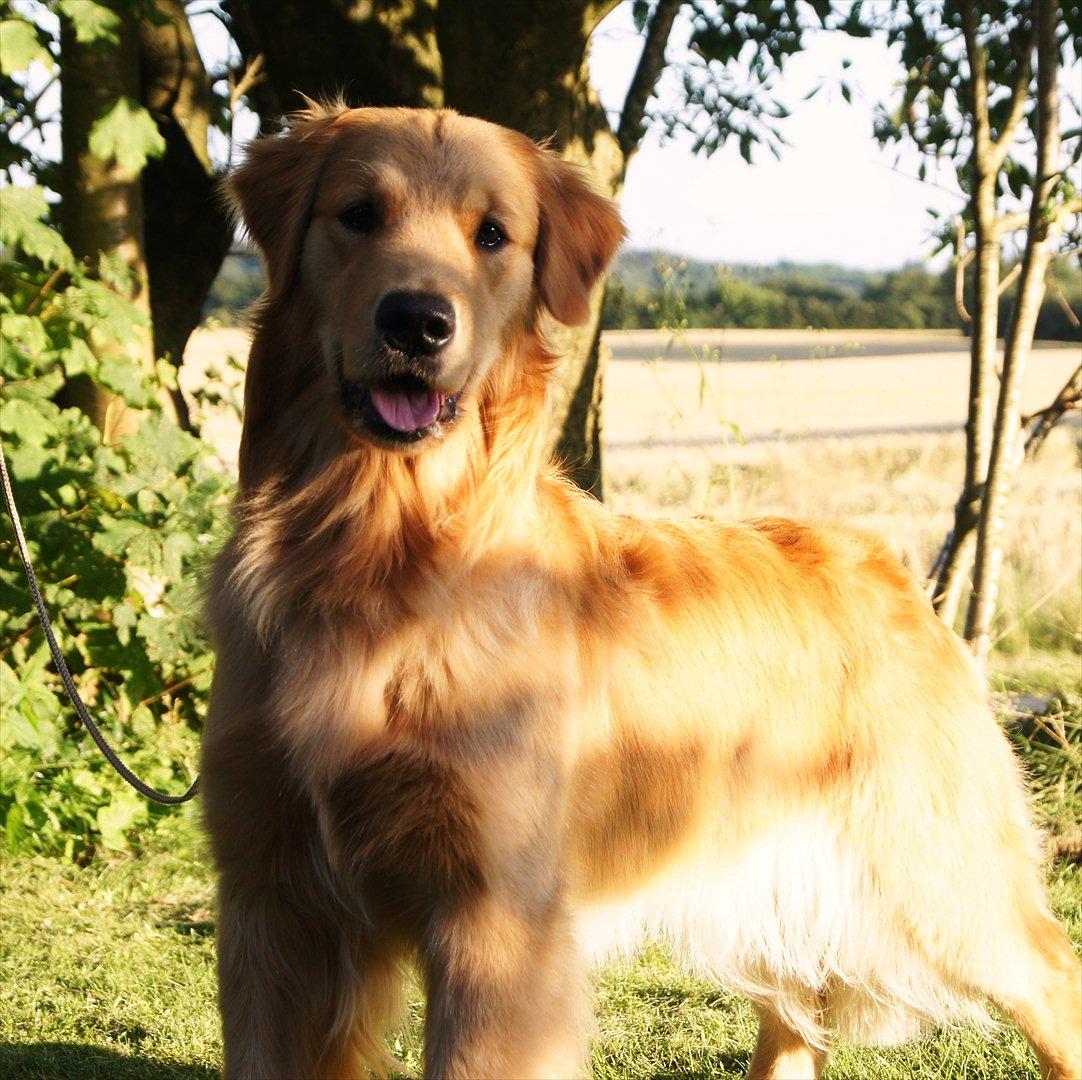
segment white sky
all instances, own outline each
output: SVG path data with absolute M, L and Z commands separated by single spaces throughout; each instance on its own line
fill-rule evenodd
M 781 130 L 791 144 L 777 161 L 765 148 L 753 150 L 753 165 L 745 164 L 734 141 L 708 158 L 693 156 L 690 136 L 680 136 L 663 145 L 649 133 L 629 169 L 622 205 L 633 249 L 659 247 L 706 260 L 748 263 L 828 261 L 861 268 L 890 268 L 923 259 L 930 250 L 928 206 L 951 214 L 962 206 L 961 196 L 916 179 L 918 161 L 915 153 L 904 155 L 895 172 L 896 148 L 881 150 L 872 137 L 873 104 L 894 99 L 901 70 L 884 41 L 821 32 L 810 36 L 805 51 L 789 59 L 778 85 L 778 96 L 792 111 Z M 642 40 L 634 31 L 630 3 L 623 3 L 598 27 L 593 42 L 591 76 L 607 109 L 619 109 L 637 62 Z M 853 60 L 846 78 L 853 90 L 853 104 L 846 104 L 837 88 L 843 57 Z M 952 170 L 945 168 L 931 179 L 956 192 Z M 809 101 L 801 100 L 824 77 L 828 85 Z M 673 32 L 679 53 L 680 23 Z

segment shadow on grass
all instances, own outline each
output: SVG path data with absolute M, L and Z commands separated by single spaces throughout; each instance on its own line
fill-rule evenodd
M 0 1043 L 0 1075 L 7 1080 L 57 1080 L 60 1076 L 67 1080 L 216 1080 L 220 1075 L 219 1071 L 200 1064 L 151 1058 L 138 1054 L 126 1055 L 98 1046 L 73 1043 Z
M 699 1067 L 684 1069 L 679 1068 L 651 1073 L 650 1080 L 714 1080 L 724 1076 L 745 1077 L 749 1063 L 749 1055 L 745 1052 L 721 1053 L 711 1054 L 708 1062 Z

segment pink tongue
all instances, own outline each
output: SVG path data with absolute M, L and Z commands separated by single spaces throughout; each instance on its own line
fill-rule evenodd
M 371 389 L 372 402 L 383 421 L 390 427 L 401 432 L 411 432 L 430 424 L 437 418 L 441 405 L 441 397 L 435 390 L 421 389 L 414 391 L 396 390 L 375 387 Z

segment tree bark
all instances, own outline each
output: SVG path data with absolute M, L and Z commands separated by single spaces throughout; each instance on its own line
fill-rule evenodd
M 142 20 L 138 31 L 142 66 L 142 101 L 155 118 L 167 145 L 164 155 L 147 163 L 142 178 L 145 219 L 146 250 L 155 354 L 180 365 L 188 338 L 199 323 L 202 307 L 230 243 L 233 228 L 208 155 L 207 138 L 212 121 L 213 100 L 210 85 L 186 15 L 183 0 L 156 0 L 157 12 L 167 21 Z M 191 429 L 187 403 L 178 389 L 171 394 L 179 424 L 186 429 Z
M 1012 227 L 1012 216 L 998 216 L 996 193 L 999 174 L 1009 153 L 1025 111 L 1031 79 L 1032 30 L 1023 48 L 1011 87 L 1010 106 L 1001 129 L 993 137 L 989 109 L 987 54 L 978 39 L 978 3 L 963 0 L 960 12 L 970 77 L 968 90 L 973 142 L 970 166 L 970 205 L 974 216 L 975 314 L 971 321 L 962 304 L 962 277 L 966 260 L 960 253 L 955 303 L 963 317 L 972 322 L 970 392 L 967 412 L 965 477 L 955 512 L 954 525 L 933 567 L 932 598 L 938 613 L 950 626 L 955 624 L 975 555 L 977 530 L 990 457 L 995 406 L 995 377 L 998 337 L 998 297 L 1009 282 L 999 277 L 1003 238 Z
M 617 196 L 626 160 L 588 76 L 589 36 L 615 4 L 614 0 L 588 4 L 578 0 L 551 0 L 543 5 L 530 0 L 458 0 L 438 5 L 437 34 L 443 63 L 445 104 L 523 132 L 536 140 L 551 139 L 553 148 L 588 171 L 601 191 Z M 602 498 L 601 411 L 604 369 L 599 347 L 602 288 L 595 290 L 588 324 L 570 329 L 551 322 L 546 329 L 553 346 L 563 355 L 554 390 L 549 448 L 579 486 Z
M 127 173 L 116 161 L 100 159 L 91 154 L 88 144 L 91 127 L 121 96 L 139 100 L 139 62 L 137 24 L 128 4 L 116 2 L 110 4 L 120 17 L 118 44 L 80 43 L 69 21 L 61 15 L 61 159 L 60 182 L 62 231 L 75 256 L 95 268 L 102 253 L 119 258 L 132 273 L 135 284 L 128 299 L 149 319 L 150 311 L 144 241 L 142 190 L 138 174 Z M 82 374 L 68 382 L 61 394 L 63 404 L 80 407 L 100 430 L 104 441 L 111 441 L 137 426 L 139 414 L 128 408 L 122 399 Z M 154 364 L 153 344 L 148 324 L 125 348 L 139 366 L 152 371 Z
M 341 97 L 352 106 L 437 106 L 442 104 L 440 61 L 435 35 L 435 0 L 370 0 L 364 4 L 346 0 L 226 0 L 226 8 L 238 24 L 242 36 L 257 36 L 258 42 L 240 43 L 243 50 L 256 48 L 266 55 L 268 80 L 281 106 L 288 111 L 302 107 L 301 94 L 318 99 Z
M 976 529 L 990 454 L 995 402 L 995 378 L 998 337 L 998 286 L 1000 270 L 1001 239 L 995 219 L 995 174 L 987 175 L 983 166 L 974 159 L 973 170 L 978 184 L 974 201 L 976 249 L 973 323 L 971 331 L 969 397 L 967 406 L 965 471 L 961 495 L 955 509 L 955 520 L 945 559 L 933 595 L 938 614 L 950 625 L 954 625 L 972 562 Z
M 967 618 L 966 635 L 979 659 L 984 660 L 990 647 L 991 631 L 1003 561 L 1003 538 L 1005 511 L 1017 468 L 1023 455 L 1019 400 L 1045 286 L 1045 277 L 1051 256 L 1055 189 L 1060 177 L 1060 154 L 1057 23 L 1060 5 L 1054 0 L 1044 0 L 1034 5 L 1037 43 L 1037 169 L 1017 295 L 1008 332 L 985 491 L 981 503 L 972 594 Z

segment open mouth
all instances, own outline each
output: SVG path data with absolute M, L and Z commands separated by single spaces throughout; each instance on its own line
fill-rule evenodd
M 404 444 L 416 443 L 456 420 L 459 394 L 445 395 L 413 375 L 400 375 L 365 387 L 345 379 L 339 371 L 339 396 L 347 420 L 353 430 L 375 437 L 384 442 Z

